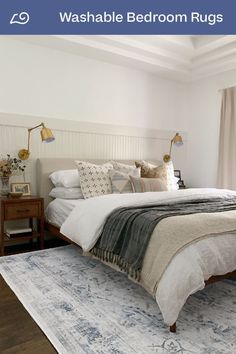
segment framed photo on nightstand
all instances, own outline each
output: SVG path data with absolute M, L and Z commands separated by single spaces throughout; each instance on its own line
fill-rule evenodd
M 17 183 L 12 183 L 11 186 L 11 191 L 15 193 L 19 193 L 19 192 L 23 193 L 23 196 L 30 196 L 31 194 L 31 190 L 30 183 L 23 182 L 19 183 L 21 182 Z
M 181 180 L 181 170 L 174 170 L 174 176 L 180 179 L 178 180 Z
M 178 185 L 179 185 L 179 189 L 185 189 L 186 187 L 183 180 L 181 178 L 181 170 L 174 170 L 174 173 L 175 177 L 179 178 Z

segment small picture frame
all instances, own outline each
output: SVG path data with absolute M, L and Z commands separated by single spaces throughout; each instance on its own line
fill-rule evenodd
M 22 192 L 23 194 L 23 196 L 30 196 L 31 194 L 31 188 L 30 183 L 22 182 L 18 182 L 20 183 L 11 183 L 11 191 L 15 193 L 18 192 Z
M 181 180 L 181 170 L 174 170 L 174 176 L 180 179 L 178 180 Z

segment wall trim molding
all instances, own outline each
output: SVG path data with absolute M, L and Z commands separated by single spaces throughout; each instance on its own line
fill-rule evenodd
M 77 132 L 104 135 L 124 136 L 148 138 L 162 140 L 170 140 L 177 131 L 171 130 L 165 130 L 149 129 L 138 127 L 126 126 L 114 125 L 101 123 L 89 122 L 77 121 L 71 120 L 36 116 L 25 115 L 13 113 L 0 112 L 0 126 L 6 126 L 26 128 L 27 129 L 42 122 L 49 126 L 52 130 L 58 131 Z M 184 141 L 187 141 L 187 133 L 183 131 L 178 131 L 183 137 Z

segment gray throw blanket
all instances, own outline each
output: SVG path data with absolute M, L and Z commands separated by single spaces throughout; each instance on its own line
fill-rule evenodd
M 162 219 L 173 216 L 194 214 L 199 213 L 211 213 L 228 211 L 232 210 L 236 210 L 236 197 L 223 199 L 219 198 L 207 199 L 195 199 L 187 202 L 165 203 L 154 206 L 126 207 L 118 208 L 109 215 L 105 223 L 103 230 L 99 239 L 95 246 L 91 251 L 93 255 L 105 261 L 116 264 L 120 269 L 139 281 L 143 261 L 148 244 L 154 229 Z

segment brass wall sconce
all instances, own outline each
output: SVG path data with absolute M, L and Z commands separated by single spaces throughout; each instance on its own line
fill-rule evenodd
M 30 137 L 31 131 L 40 127 L 42 127 L 41 132 L 40 131 L 41 135 L 42 142 L 47 142 L 47 143 L 51 142 L 55 140 L 55 138 L 51 130 L 50 129 L 45 127 L 44 123 L 42 123 L 32 128 L 28 129 L 28 148 L 26 149 L 21 149 L 18 153 L 18 155 L 21 160 L 25 160 L 29 158 L 30 154 Z
M 165 154 L 163 158 L 164 162 L 168 163 L 171 159 L 171 153 L 173 144 L 178 147 L 182 146 L 183 145 L 183 141 L 181 135 L 178 133 L 176 133 L 174 137 L 171 139 L 170 146 L 169 154 Z

